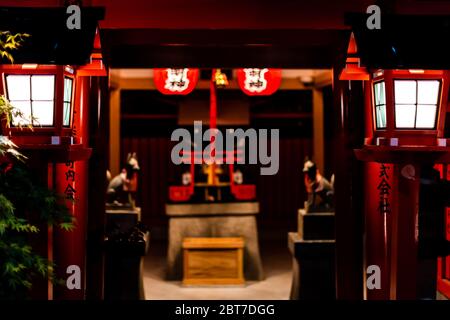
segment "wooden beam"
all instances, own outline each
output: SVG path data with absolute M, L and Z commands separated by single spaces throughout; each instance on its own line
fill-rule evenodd
M 324 108 L 323 93 L 321 89 L 312 89 L 313 97 L 313 152 L 314 156 L 313 159 L 321 173 L 324 173 L 325 168 L 324 167 Z
M 111 173 L 112 177 L 120 173 L 120 117 L 121 109 L 120 102 L 121 90 L 117 89 L 110 92 L 110 129 L 109 133 L 110 142 L 109 140 L 110 148 L 110 156 L 109 169 Z
M 117 77 L 111 80 L 112 87 L 122 90 L 156 90 L 154 83 L 152 78 L 121 78 Z M 280 87 L 281 90 L 311 90 L 311 87 L 305 86 L 299 79 L 293 78 L 283 78 Z M 210 80 L 199 80 L 196 87 L 196 90 L 202 89 L 205 90 L 209 90 Z M 222 90 L 240 90 L 236 79 L 231 79 L 228 86 Z
M 314 82 L 314 87 L 317 88 L 322 88 L 327 86 L 332 85 L 332 71 L 330 70 L 331 71 L 326 71 L 322 72 L 316 76 L 315 75 Z

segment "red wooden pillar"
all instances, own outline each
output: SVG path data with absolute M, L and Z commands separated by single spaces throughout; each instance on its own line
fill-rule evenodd
M 380 267 L 381 277 L 381 288 L 377 289 L 369 289 L 366 284 L 368 274 L 365 271 L 365 283 L 364 287 L 365 293 L 365 298 L 369 300 L 385 300 L 389 299 L 390 287 L 390 257 L 391 235 L 391 220 L 393 212 L 395 181 L 394 177 L 395 171 L 393 164 L 383 164 L 372 162 L 365 163 L 364 179 L 365 183 L 364 187 L 365 197 L 365 243 L 364 266 L 365 270 L 374 265 Z M 390 212 L 383 212 L 380 200 L 380 190 L 386 182 L 390 187 L 390 195 L 385 197 L 384 203 L 390 204 Z M 384 171 L 387 173 L 387 177 L 380 177 L 380 173 Z
M 418 234 L 419 193 L 420 179 L 420 165 L 414 164 L 400 164 L 396 166 L 396 176 L 398 180 L 398 187 L 395 191 L 397 200 L 395 204 L 396 208 L 393 210 L 392 225 L 391 274 L 391 278 L 390 299 L 395 300 L 417 299 L 417 256 Z M 409 172 L 415 172 L 413 177 L 406 175 L 409 166 Z
M 368 274 L 364 271 L 364 297 L 368 300 L 385 300 L 389 299 L 390 291 L 390 264 L 391 228 L 392 206 L 391 213 L 382 213 L 380 209 L 380 189 L 378 188 L 383 181 L 383 177 L 391 188 L 391 194 L 386 198 L 388 203 L 392 205 L 394 201 L 392 188 L 396 188 L 394 179 L 395 171 L 393 164 L 382 164 L 374 162 L 366 162 L 364 165 L 364 231 L 365 236 L 364 247 L 364 269 L 366 272 L 368 267 L 374 265 L 380 267 L 381 277 L 381 289 L 369 289 L 367 286 L 367 280 Z M 364 85 L 365 90 L 364 95 L 365 102 L 364 105 L 365 136 L 368 140 L 373 138 L 373 124 L 371 115 L 372 111 L 371 103 L 372 99 L 370 82 L 365 80 Z M 380 177 L 381 170 L 385 170 L 387 176 Z
M 76 272 L 75 270 L 80 270 L 80 287 L 70 288 L 67 284 L 55 286 L 54 299 L 72 299 L 76 300 L 85 298 L 85 280 L 86 240 L 87 208 L 87 178 L 88 172 L 87 159 L 80 158 L 74 159 L 69 157 L 66 163 L 58 163 L 54 165 L 54 187 L 57 193 L 65 196 L 65 203 L 69 210 L 75 219 L 75 229 L 69 232 L 61 230 L 54 230 L 54 258 L 57 266 L 56 271 L 57 276 L 63 279 L 67 279 Z M 73 136 L 78 138 L 83 147 L 87 147 L 88 140 L 87 119 L 88 112 L 87 112 L 89 97 L 88 93 L 89 89 L 89 77 L 77 77 L 75 92 L 73 123 Z M 75 266 L 76 269 L 72 269 L 70 273 L 68 273 L 69 266 Z M 76 281 L 68 281 L 71 283 L 76 283 Z
M 108 79 L 105 77 L 92 77 L 90 83 L 89 126 L 89 144 L 93 149 L 92 155 L 89 161 L 88 170 L 88 206 L 87 239 L 86 276 L 86 300 L 96 300 L 103 299 L 103 271 L 104 267 L 103 256 L 103 249 L 105 222 L 105 211 L 106 193 L 99 193 L 98 190 L 104 190 L 106 185 L 106 177 L 108 148 L 109 134 L 109 100 Z
M 420 175 L 420 166 L 412 164 L 383 164 L 368 162 L 366 166 L 365 179 L 366 218 L 365 229 L 365 267 L 372 265 L 379 266 L 381 273 L 381 289 L 370 289 L 365 287 L 366 296 L 367 300 L 394 300 L 417 299 L 416 295 L 418 227 L 419 193 Z M 383 165 L 388 175 L 386 181 L 390 187 L 389 196 L 385 198 L 389 206 L 385 212 L 379 207 L 382 203 L 379 198 L 382 182 L 380 174 Z M 413 172 L 415 176 L 409 176 L 406 172 Z

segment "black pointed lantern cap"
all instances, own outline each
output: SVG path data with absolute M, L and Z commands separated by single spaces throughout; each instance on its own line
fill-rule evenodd
M 392 15 L 384 14 L 381 10 L 381 29 L 370 30 L 366 25 L 369 14 L 365 14 L 355 13 L 346 15 L 346 24 L 351 27 L 355 37 L 358 48 L 358 55 L 360 56 L 362 65 L 370 68 L 393 69 L 450 69 L 450 46 L 449 42 L 450 36 L 450 16 L 446 15 L 437 16 L 415 15 Z
M 15 33 L 27 33 L 32 36 L 25 39 L 24 44 L 17 50 L 12 51 L 14 58 L 14 62 L 18 64 L 28 63 L 64 65 L 83 65 L 89 62 L 93 47 L 95 33 L 98 26 L 98 21 L 104 19 L 104 8 L 96 7 L 81 7 L 81 28 L 71 30 L 67 28 L 67 20 L 70 16 L 64 7 L 52 8 L 32 8 L 0 7 L 0 30 Z M 0 63 L 9 63 L 3 59 Z

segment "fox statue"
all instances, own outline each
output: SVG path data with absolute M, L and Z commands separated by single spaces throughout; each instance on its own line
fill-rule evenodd
M 109 181 L 107 189 L 107 203 L 122 204 L 127 203 L 134 207 L 134 201 L 131 194 L 137 192 L 138 177 L 138 173 L 140 169 L 137 157 L 135 152 L 133 153 L 129 153 L 127 157 L 127 161 L 125 166 L 120 173 L 111 179 L 109 171 L 107 173 L 108 181 Z

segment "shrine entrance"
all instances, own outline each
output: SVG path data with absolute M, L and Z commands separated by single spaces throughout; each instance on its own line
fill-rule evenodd
M 257 298 L 289 299 L 292 280 L 292 258 L 286 243 L 288 232 L 295 232 L 298 228 L 298 211 L 307 199 L 304 181 L 303 164 L 306 157 L 320 159 L 313 154 L 313 149 L 322 151 L 322 159 L 317 162 L 324 175 L 330 180 L 332 173 L 331 164 L 326 168 L 332 156 L 329 149 L 325 152 L 325 135 L 331 136 L 331 128 L 313 131 L 313 127 L 332 119 L 325 119 L 323 109 L 332 109 L 331 70 L 284 69 L 280 87 L 273 95 L 251 97 L 242 92 L 233 69 L 222 69 L 228 76 L 228 87 L 217 89 L 217 127 L 225 134 L 231 128 L 245 132 L 264 130 L 279 130 L 278 147 L 278 172 L 273 175 L 261 175 L 261 169 L 265 166 L 248 162 L 252 158 L 247 155 L 247 163 L 223 163 L 215 168 L 214 176 L 202 165 L 202 161 L 187 161 L 178 165 L 172 162 L 171 156 L 179 141 L 171 141 L 172 133 L 182 129 L 190 133 L 193 143 L 197 138 L 193 121 L 201 121 L 207 129 L 210 122 L 210 83 L 211 69 L 205 69 L 204 76 L 199 79 L 196 89 L 184 96 L 162 95 L 153 84 L 152 69 L 134 70 L 113 70 L 112 77 L 118 85 L 123 86 L 120 93 L 121 159 L 125 162 L 127 154 L 136 152 L 140 164 L 139 190 L 136 201 L 141 210 L 142 221 L 151 229 L 151 240 L 148 256 L 144 261 L 144 282 L 149 298 L 156 298 L 163 292 L 176 298 L 202 297 L 208 289 L 182 288 L 181 283 L 183 273 L 182 246 L 183 238 L 199 236 L 206 237 L 243 236 L 245 240 L 244 262 L 244 272 L 247 285 L 243 288 L 209 290 L 209 295 L 218 298 L 243 298 L 253 296 Z M 204 147 L 209 145 L 209 133 L 204 129 L 201 138 L 205 138 Z M 322 80 L 320 86 L 313 85 L 317 78 Z M 195 151 L 190 143 L 185 151 Z M 269 141 L 265 143 L 270 150 L 274 150 Z M 314 138 L 323 144 L 314 145 Z M 274 162 L 274 155 L 268 152 Z
M 183 50 L 195 50 L 199 56 L 195 61 L 170 61 L 154 55 L 146 65 L 154 65 L 156 69 L 142 68 L 130 51 L 129 60 L 122 57 L 118 68 L 111 69 L 111 80 L 115 88 L 111 95 L 110 150 L 110 169 L 113 177 L 118 173 L 128 154 L 136 152 L 141 169 L 136 203 L 140 207 L 142 220 L 150 229 L 152 239 L 147 257 L 144 261 L 144 284 L 147 299 L 157 298 L 163 292 L 175 298 L 202 298 L 207 289 L 182 287 L 183 271 L 183 240 L 190 237 L 244 237 L 244 273 L 246 284 L 244 288 L 225 288 L 209 291 L 211 297 L 237 299 L 251 297 L 258 299 L 289 299 L 292 295 L 292 256 L 286 244 L 289 232 L 298 232 L 298 214 L 308 197 L 305 187 L 303 167 L 306 158 L 314 160 L 320 172 L 330 181 L 333 174 L 333 151 L 331 139 L 333 128 L 332 66 L 334 58 L 327 55 L 328 50 L 345 50 L 346 45 L 324 33 L 323 43 L 312 61 L 295 61 L 284 46 L 273 48 L 275 60 L 264 60 L 262 51 L 249 49 L 243 44 L 249 40 L 238 38 L 238 46 L 230 45 L 243 59 L 232 58 L 221 51 L 217 38 L 209 47 L 193 45 L 178 47 L 174 54 L 185 57 Z M 193 123 L 200 120 L 205 129 L 218 129 L 225 138 L 230 130 L 241 130 L 248 142 L 251 130 L 257 133 L 278 130 L 277 145 L 278 171 L 271 175 L 262 175 L 260 170 L 271 163 L 266 162 L 262 165 L 246 162 L 239 163 L 239 148 L 220 150 L 215 155 L 216 159 L 223 156 L 221 165 L 207 168 L 202 160 L 198 141 L 204 140 L 204 146 L 208 146 L 210 133 L 200 135 L 200 140 L 196 140 L 199 133 Z M 259 71 L 259 78 L 254 75 L 256 88 L 245 89 L 245 70 L 252 57 L 250 66 Z M 186 130 L 193 140 L 184 147 L 180 139 L 171 139 L 175 130 Z M 268 156 L 274 157 L 275 148 L 270 137 L 264 141 Z M 114 52 L 115 39 L 112 32 L 104 35 Z M 176 146 L 181 164 L 172 163 L 172 153 Z M 341 38 L 344 43 L 347 32 L 330 32 Z M 243 151 L 247 160 L 252 160 L 248 145 Z M 237 157 L 230 164 L 226 162 L 229 156 Z M 271 91 L 257 95 L 269 86 Z M 300 46 L 305 53 L 313 49 Z M 158 47 L 162 51 L 170 49 L 164 46 Z M 210 59 L 213 50 L 217 59 Z M 312 35 L 300 32 L 304 38 Z M 222 68 L 214 68 L 220 61 Z M 175 83 L 180 84 L 170 92 Z M 130 30 L 130 41 L 134 38 Z

